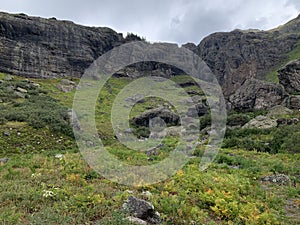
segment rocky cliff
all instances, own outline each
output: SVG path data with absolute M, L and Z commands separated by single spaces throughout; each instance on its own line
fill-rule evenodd
M 300 16 L 284 25 L 272 30 L 266 31 L 249 30 L 244 31 L 240 30 L 235 30 L 231 32 L 227 32 L 215 33 L 203 39 L 197 47 L 187 46 L 198 54 L 208 65 L 217 77 L 223 88 L 225 96 L 230 96 L 238 89 L 239 89 L 246 80 L 253 78 L 264 80 L 267 73 L 275 69 L 289 58 L 287 54 L 295 49 L 300 39 Z
M 300 111 L 300 59 L 295 60 L 290 62 L 278 71 L 279 75 L 278 74 L 279 79 L 279 83 L 284 87 L 286 91 L 289 95 L 288 98 L 285 99 L 285 103 L 287 107 L 294 109 L 299 109 Z
M 69 21 L 59 21 L 54 18 L 46 19 L 35 17 L 30 17 L 24 14 L 18 14 L 14 15 L 0 12 L 0 71 L 24 76 L 35 77 L 58 77 L 69 76 L 80 77 L 84 71 L 95 59 L 115 46 L 119 45 L 124 42 L 123 36 L 108 28 L 88 27 L 77 25 Z
M 285 67 L 284 67 L 278 71 L 279 75 L 279 81 L 285 88 L 287 92 L 291 94 L 300 93 L 300 59 L 288 63 Z

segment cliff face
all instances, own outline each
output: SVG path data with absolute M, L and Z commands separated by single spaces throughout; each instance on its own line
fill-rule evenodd
M 84 71 L 95 59 L 115 46 L 120 45 L 124 41 L 122 35 L 108 28 L 99 28 L 80 26 L 68 21 L 58 21 L 54 18 L 50 19 L 46 19 L 35 17 L 30 17 L 23 14 L 18 14 L 14 15 L 5 13 L 0 13 L 0 71 L 24 76 L 35 77 L 58 77 L 69 76 L 80 77 Z
M 194 50 L 208 65 L 217 77 L 224 91 L 224 96 L 231 96 L 248 79 L 254 78 L 264 80 L 266 74 L 283 63 L 287 58 L 286 52 L 287 53 L 293 50 L 300 39 L 300 17 L 299 17 L 276 29 L 268 31 L 256 31 L 252 30 L 246 31 L 236 30 L 231 32 L 217 33 L 211 35 L 205 38 Z
M 285 88 L 288 93 L 292 94 L 296 93 L 300 93 L 300 59 L 288 63 L 285 67 L 284 67 L 278 71 L 279 75 L 279 81 Z
M 298 59 L 291 62 L 290 62 L 278 71 L 279 82 L 285 89 L 289 94 L 289 96 L 286 100 L 286 104 L 289 108 L 296 109 L 300 109 L 300 63 L 300 59 Z

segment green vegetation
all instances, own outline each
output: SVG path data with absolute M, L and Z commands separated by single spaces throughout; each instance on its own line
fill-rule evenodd
M 239 147 L 248 150 L 255 150 L 263 152 L 276 153 L 280 152 L 295 153 L 300 153 L 300 146 L 299 141 L 300 139 L 299 126 L 294 125 L 292 126 L 286 125 L 279 128 L 265 129 L 240 129 L 228 130 L 222 147 L 228 148 Z
M 242 148 L 248 150 L 252 150 L 264 152 L 275 153 L 300 153 L 300 143 L 299 145 L 300 135 L 299 131 L 300 129 L 300 124 L 286 125 L 280 125 L 276 127 L 272 128 L 265 129 L 251 128 L 241 128 L 244 124 L 259 115 L 265 115 L 268 113 L 265 111 L 255 111 L 257 112 L 239 113 L 235 113 L 233 112 L 228 115 L 227 124 L 230 127 L 227 129 L 223 143 L 223 148 Z M 287 115 L 278 115 L 274 117 L 274 119 L 283 118 L 287 119 L 298 118 L 299 120 L 299 115 L 296 111 L 295 113 Z M 230 129 L 231 126 L 237 126 L 236 128 Z
M 9 157 L 9 162 L 0 164 L 0 220 L 2 224 L 131 224 L 125 219 L 128 215 L 121 211 L 123 203 L 131 195 L 151 201 L 161 216 L 163 224 L 250 224 L 296 224 L 299 212 L 284 211 L 289 202 L 299 207 L 300 191 L 299 187 L 300 161 L 299 149 L 299 125 L 287 126 L 266 130 L 235 129 L 227 131 L 224 147 L 207 170 L 200 172 L 198 166 L 206 144 L 200 145 L 193 151 L 193 159 L 172 177 L 163 182 L 149 186 L 129 187 L 111 182 L 94 171 L 83 159 L 76 146 L 75 141 L 69 131 L 68 120 L 66 116 L 67 108 L 71 108 L 74 91 L 63 93 L 56 88 L 61 80 L 32 80 L 34 84 L 17 77 L 10 81 L 5 80 L 6 75 L 0 74 L 0 79 L 4 81 L 1 85 L 0 100 L 0 111 L 2 120 L 0 126 L 0 158 Z M 114 100 L 120 90 L 131 82 L 125 78 L 111 78 L 99 95 L 95 116 L 99 134 L 108 150 L 118 158 L 126 163 L 136 165 L 147 165 L 161 161 L 175 148 L 178 142 L 178 137 L 166 137 L 158 154 L 153 156 L 151 162 L 146 154 L 128 149 L 117 141 L 114 135 L 110 121 L 110 111 Z M 287 174 L 293 182 L 288 186 L 280 186 L 261 182 L 260 177 L 276 173 Z M 250 112 L 246 114 L 231 113 L 228 117 L 228 125 L 233 126 L 241 125 L 258 115 L 267 112 Z M 144 102 L 136 104 L 132 109 L 130 118 L 149 108 L 166 103 L 158 98 L 148 98 Z M 202 128 L 209 126 L 211 117 L 207 115 L 200 118 Z M 24 97 L 14 94 L 17 86 L 28 90 Z M 185 78 L 175 76 L 174 81 L 184 82 Z M 260 149 L 268 141 L 270 150 Z M 150 191 L 152 196 L 145 196 L 142 191 Z M 197 88 L 189 86 L 185 90 L 194 89 L 201 93 Z M 35 82 L 41 85 L 33 87 Z
M 72 136 L 72 130 L 69 124 L 69 117 L 67 112 L 67 108 L 60 103 L 56 100 L 50 97 L 45 95 L 47 93 L 27 81 L 7 81 L 0 85 L 0 96 L 2 103 L 0 106 L 0 121 L 2 124 L 8 121 L 27 122 L 31 127 L 35 128 L 39 128 L 50 127 L 48 128 L 55 132 L 60 132 L 67 135 Z

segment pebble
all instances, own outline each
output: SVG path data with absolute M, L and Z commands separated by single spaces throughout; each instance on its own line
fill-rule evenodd
M 7 157 L 3 158 L 0 158 L 0 163 L 7 163 L 9 160 L 9 158 L 5 158 Z

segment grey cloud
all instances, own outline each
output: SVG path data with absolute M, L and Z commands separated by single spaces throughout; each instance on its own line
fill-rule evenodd
M 298 0 L 288 0 L 286 4 L 288 5 L 292 5 L 293 6 L 299 11 L 300 11 L 300 1 Z

